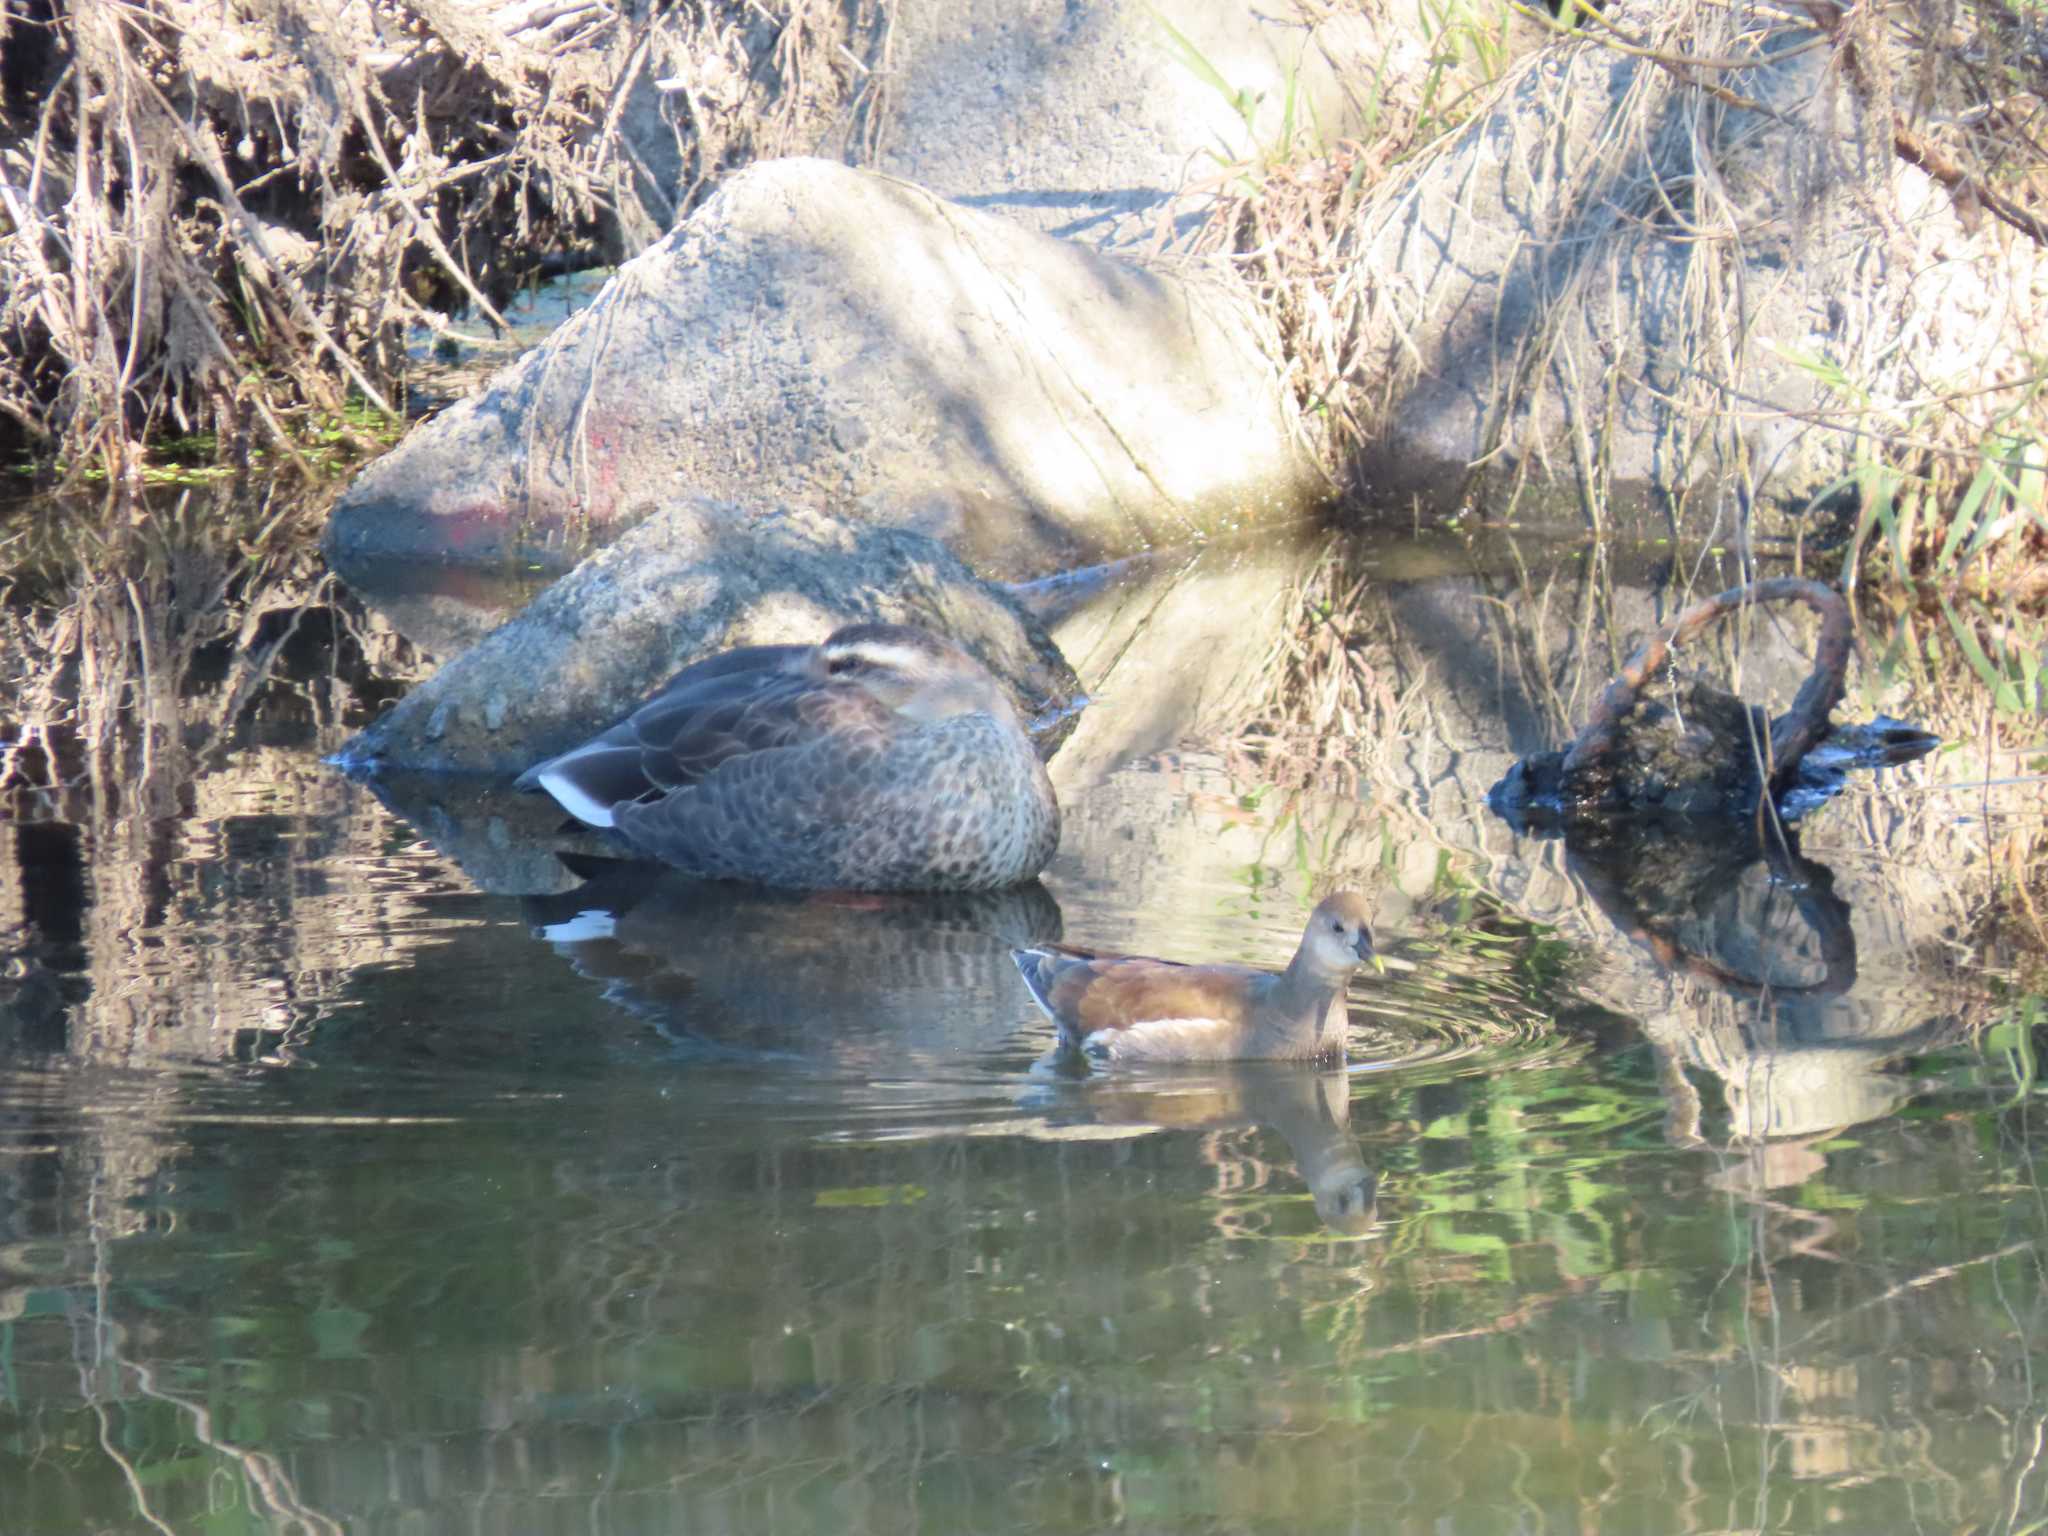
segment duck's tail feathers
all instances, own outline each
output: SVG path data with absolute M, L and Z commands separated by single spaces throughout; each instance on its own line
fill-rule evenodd
M 571 816 L 589 826 L 608 828 L 615 825 L 614 806 L 646 794 L 650 788 L 639 745 L 612 741 L 601 737 L 531 768 L 516 781 L 517 788 L 537 788 L 550 794 Z

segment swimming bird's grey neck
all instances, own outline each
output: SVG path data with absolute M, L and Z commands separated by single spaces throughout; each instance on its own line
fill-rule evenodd
M 1340 1002 L 1348 976 L 1334 976 L 1299 952 L 1286 970 L 1275 976 L 1268 997 L 1273 1009 L 1270 1017 L 1277 1022 L 1267 1025 L 1269 1054 L 1305 1056 L 1319 1054 L 1333 1044 L 1323 1037 L 1332 1008 Z

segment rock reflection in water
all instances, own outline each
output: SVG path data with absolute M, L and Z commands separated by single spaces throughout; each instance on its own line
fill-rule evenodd
M 1644 1029 L 1666 1058 L 1674 1139 L 1699 1140 L 1701 1107 L 1678 1067 L 1703 1067 L 1723 1085 L 1731 1137 L 1739 1142 L 1810 1136 L 1884 1116 L 1907 1098 L 1911 1083 L 1886 1069 L 1904 1056 L 1937 1048 L 1963 1033 L 1959 1020 L 1941 1016 L 1917 1021 L 1895 1009 L 1863 1007 L 1849 1000 L 1858 977 L 1858 954 L 1849 905 L 1836 892 L 1833 871 L 1801 854 L 1795 829 L 1761 820 L 1740 823 L 1637 818 L 1615 823 L 1583 822 L 1565 833 L 1569 866 L 1602 912 L 1670 975 L 1708 988 L 1706 1003 L 1644 1018 Z
M 1223 1131 L 1255 1126 L 1270 1128 L 1287 1144 L 1322 1222 L 1336 1233 L 1361 1237 L 1371 1229 L 1376 1212 L 1378 1176 L 1365 1165 L 1349 1126 L 1349 1077 L 1341 1071 L 1319 1071 L 1298 1063 L 1254 1063 L 1110 1077 L 1071 1071 L 1060 1064 L 1067 1058 L 1050 1057 L 1039 1065 L 1040 1082 L 1025 1103 L 1054 1127 L 1141 1128 Z
M 523 910 L 534 931 L 602 987 L 603 997 L 678 1045 L 830 1056 L 844 1064 L 874 1067 L 894 1062 L 905 1052 L 939 1052 L 990 1047 L 1009 1035 L 1032 1006 L 1009 955 L 1012 947 L 1059 938 L 1062 916 L 1050 892 L 1036 882 L 1000 892 L 874 895 L 782 892 L 698 879 L 649 863 L 576 859 L 572 866 L 593 878 L 573 891 L 527 900 Z

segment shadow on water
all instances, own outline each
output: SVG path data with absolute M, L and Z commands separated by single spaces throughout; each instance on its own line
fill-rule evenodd
M 2040 728 L 1927 671 L 1930 627 L 1914 614 L 1868 615 L 1848 714 L 1889 712 L 1940 732 L 1942 753 L 1854 780 L 1782 841 L 1667 828 L 1625 844 L 1520 833 L 1486 811 L 1485 792 L 1516 756 L 1560 743 L 1641 631 L 1732 576 L 1651 552 L 1385 539 L 1161 557 L 1041 593 L 1100 707 L 1057 760 L 1067 837 L 1044 885 L 985 903 L 816 903 L 614 870 L 577 890 L 544 806 L 426 782 L 390 791 L 404 819 L 319 761 L 419 671 L 419 649 L 287 550 L 269 565 L 163 544 L 17 574 L 6 605 L 0 918 L 0 1529 L 56 1531 L 1400 1531 L 2029 1530 L 2048 1497 L 2048 1210 L 2040 1179 L 2043 1018 L 1981 913 L 2039 811 Z M 1369 890 L 1393 973 L 1354 982 L 1351 1070 L 1061 1076 L 1036 1068 L 1052 1037 L 1009 969 L 1009 944 L 1054 933 L 1091 948 L 1280 964 L 1314 892 L 1340 880 Z M 1804 674 L 1808 631 L 1772 616 L 1692 657 L 1759 698 Z

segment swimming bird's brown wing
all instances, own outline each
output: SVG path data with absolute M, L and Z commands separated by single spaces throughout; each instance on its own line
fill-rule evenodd
M 1050 946 L 1015 951 L 1016 962 L 1036 1000 L 1066 1033 L 1077 1041 L 1102 1030 L 1123 1030 L 1158 1020 L 1211 1020 L 1234 1025 L 1249 1016 L 1252 982 L 1264 973 L 1237 966 L 1194 966 L 1142 957 L 1098 957 Z

